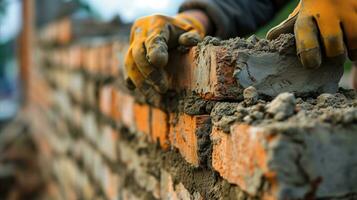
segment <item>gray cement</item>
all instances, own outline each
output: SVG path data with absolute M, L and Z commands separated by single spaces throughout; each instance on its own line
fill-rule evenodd
M 226 58 L 230 58 L 233 63 L 235 62 L 235 71 L 234 75 L 238 83 L 238 87 L 248 88 L 250 86 L 254 86 L 259 94 L 274 97 L 283 92 L 290 92 L 300 96 L 306 96 L 312 93 L 335 93 L 338 88 L 338 84 L 343 74 L 343 66 L 344 58 L 334 59 L 330 59 L 324 58 L 321 66 L 316 69 L 308 69 L 303 67 L 296 53 L 295 40 L 292 34 L 281 35 L 277 40 L 270 41 L 263 39 L 258 39 L 255 35 L 247 39 L 237 38 L 221 41 L 216 38 L 206 37 L 204 41 L 198 45 L 199 49 L 205 48 L 207 45 L 220 46 L 227 49 L 227 53 Z

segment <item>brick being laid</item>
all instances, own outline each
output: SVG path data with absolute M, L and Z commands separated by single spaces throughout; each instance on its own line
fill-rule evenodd
M 259 39 L 253 36 L 248 40 L 237 38 L 229 40 L 221 41 L 215 38 L 208 37 L 200 44 L 196 47 L 190 49 L 188 53 L 173 52 L 167 69 L 170 77 L 171 85 L 173 90 L 184 90 L 196 93 L 202 97 L 209 100 L 241 100 L 244 89 L 250 86 L 254 86 L 260 94 L 274 97 L 283 92 L 293 92 L 302 95 L 307 95 L 312 92 L 319 93 L 327 92 L 332 93 L 336 92 L 338 88 L 338 83 L 343 73 L 343 60 L 335 60 L 325 59 L 320 67 L 312 70 L 304 68 L 296 55 L 294 35 L 283 35 L 276 40 L 270 41 L 263 39 Z
M 168 71 L 170 78 L 170 82 L 174 90 L 184 90 L 197 93 L 202 97 L 209 100 L 235 99 L 239 97 L 241 93 L 241 89 L 238 85 L 233 75 L 234 71 L 234 65 L 225 60 L 224 54 L 228 51 L 225 48 L 213 46 L 208 46 L 203 53 L 196 47 L 193 48 L 186 54 L 175 53 L 170 59 Z

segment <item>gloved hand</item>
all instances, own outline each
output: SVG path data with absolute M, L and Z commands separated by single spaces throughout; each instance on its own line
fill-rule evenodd
M 170 17 L 161 15 L 154 15 L 145 17 L 137 20 L 134 24 L 131 30 L 130 41 L 130 46 L 125 59 L 125 67 L 127 75 L 127 84 L 130 89 L 138 88 L 148 99 L 154 96 L 164 93 L 168 90 L 168 78 L 164 68 L 168 62 L 168 51 L 171 49 L 180 45 L 187 46 L 194 46 L 201 40 L 202 40 L 206 32 L 203 24 L 192 16 L 183 13 L 174 17 Z
M 351 60 L 356 61 L 357 59 L 357 0 L 301 0 L 294 12 L 284 21 L 281 24 L 269 31 L 267 35 L 267 39 L 274 39 L 283 33 L 295 32 L 297 51 L 302 63 L 305 67 L 315 68 L 320 66 L 322 54 L 321 51 L 323 50 L 327 57 L 336 57 L 344 55 L 346 46 L 348 55 Z

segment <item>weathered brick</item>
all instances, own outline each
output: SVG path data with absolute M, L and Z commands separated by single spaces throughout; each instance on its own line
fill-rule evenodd
M 135 127 L 134 108 L 134 101 L 135 103 L 134 97 L 131 96 L 121 92 L 118 92 L 117 94 L 118 106 L 119 118 L 119 122 L 126 126 L 126 127 L 131 128 Z
M 69 68 L 74 69 L 78 69 L 81 65 L 82 58 L 81 55 L 81 50 L 80 46 L 76 45 L 72 45 L 68 51 L 69 51 L 68 60 Z
M 86 53 L 86 59 L 87 61 L 85 66 L 84 66 L 87 71 L 88 69 L 88 72 L 93 73 L 93 74 L 97 72 L 98 66 L 98 48 L 93 46 L 89 46 Z
M 148 173 L 147 158 L 145 155 L 142 156 L 138 154 L 138 152 L 127 144 L 122 142 L 118 145 L 119 149 L 119 156 L 122 162 L 126 165 L 127 169 L 134 172 L 133 175 L 135 180 L 138 184 L 141 187 L 152 194 L 154 197 L 159 198 L 160 194 L 160 181 L 155 178 L 152 174 Z
M 98 137 L 98 124 L 97 119 L 95 113 L 91 112 L 86 112 L 84 116 L 82 118 L 82 129 L 85 135 L 89 140 L 93 141 L 97 141 Z
M 342 194 L 353 193 L 356 189 L 348 189 L 350 184 L 355 182 L 356 177 L 352 176 L 345 176 L 340 174 L 349 173 L 353 164 L 345 160 L 350 161 L 354 159 L 352 152 L 357 152 L 354 145 L 357 138 L 352 136 L 350 131 L 356 130 L 357 126 L 350 126 L 347 128 L 328 126 L 318 123 L 301 125 L 293 124 L 276 123 L 268 126 L 255 127 L 239 124 L 234 124 L 231 128 L 230 134 L 224 133 L 215 128 L 214 129 L 211 136 L 213 144 L 212 164 L 215 170 L 217 170 L 223 178 L 227 179 L 231 183 L 236 184 L 245 191 L 254 196 L 260 195 L 261 199 L 288 199 L 317 198 L 328 198 L 337 194 Z
M 105 115 L 109 117 L 111 115 L 112 111 L 112 99 L 113 89 L 111 85 L 104 85 L 100 88 L 99 99 L 99 107 L 101 112 Z
M 119 183 L 119 177 L 117 174 L 113 173 L 111 169 L 107 167 L 104 167 L 103 169 L 102 178 L 100 183 L 103 191 L 104 191 L 106 197 L 110 200 L 116 200 L 118 199 Z
M 110 61 L 109 65 L 110 71 L 110 75 L 116 77 L 120 76 L 121 74 L 119 70 L 120 66 L 119 67 L 120 63 L 119 58 L 117 54 L 118 54 L 118 51 L 120 51 L 120 43 L 115 41 L 109 45 L 112 45 L 110 46 L 111 50 L 110 55 Z
M 115 88 L 113 87 L 112 93 L 111 95 L 112 99 L 111 108 L 111 116 L 110 114 L 111 119 L 117 122 L 119 122 L 120 118 L 119 101 L 119 93 L 118 95 L 119 91 Z
M 73 109 L 73 119 L 72 117 L 75 126 L 80 127 L 81 125 L 82 117 L 83 113 L 82 115 L 82 108 L 81 110 L 80 106 L 74 106 Z
M 150 118 L 151 113 L 151 109 L 150 106 L 143 104 L 135 103 L 134 106 L 134 114 L 135 126 L 137 130 L 138 131 L 144 133 L 149 136 L 150 134 L 150 124 L 151 116 Z
M 101 183 L 102 178 L 107 166 L 104 160 L 104 159 L 99 152 L 95 151 L 92 152 L 94 152 L 93 156 L 93 160 L 91 161 L 90 170 L 91 175 L 92 175 L 97 183 Z
M 72 23 L 70 18 L 66 17 L 57 22 L 57 35 L 55 40 L 60 44 L 66 44 L 70 42 L 72 38 Z
M 247 191 L 253 195 L 257 193 L 261 183 L 259 180 L 249 181 L 253 177 L 261 177 L 264 171 L 256 169 L 266 169 L 267 153 L 261 143 L 263 139 L 257 129 L 253 128 L 248 125 L 237 125 L 239 124 L 233 126 L 230 134 L 225 133 L 216 127 L 214 127 L 211 133 L 211 139 L 213 144 L 212 163 L 213 168 L 224 178 L 230 182 L 238 185 L 245 191 Z
M 89 104 L 90 105 L 95 106 L 96 102 L 96 86 L 94 82 L 92 81 L 85 81 L 84 86 L 84 94 L 83 103 Z
M 185 90 L 196 92 L 205 99 L 213 100 L 232 99 L 236 99 L 239 94 L 237 83 L 233 75 L 234 71 L 234 64 L 226 61 L 224 56 L 227 50 L 225 48 L 213 46 L 207 46 L 204 51 L 198 51 L 197 47 L 191 49 L 188 54 L 173 53 L 170 58 L 169 67 L 169 73 L 172 89 Z
M 198 149 L 198 142 L 197 131 L 204 126 L 209 117 L 208 115 L 191 116 L 186 114 L 179 114 L 171 113 L 170 116 L 170 123 L 169 138 L 171 145 L 179 149 L 179 150 L 182 155 L 186 160 L 188 162 L 195 166 L 199 166 Z
M 159 109 L 155 108 L 152 108 L 151 125 L 151 136 L 153 141 L 154 139 L 154 142 L 159 142 L 160 145 L 162 149 L 166 150 L 168 149 L 170 144 L 168 136 L 169 134 L 169 115 L 163 111 Z
M 82 101 L 83 97 L 84 79 L 82 75 L 83 74 L 77 73 L 71 73 L 69 78 L 68 85 L 68 89 L 76 100 L 81 101 Z
M 110 160 L 115 161 L 117 158 L 117 149 L 118 139 L 119 135 L 117 131 L 112 128 L 108 125 L 104 125 L 101 131 L 100 142 L 98 142 L 99 147 L 104 155 L 108 157 Z

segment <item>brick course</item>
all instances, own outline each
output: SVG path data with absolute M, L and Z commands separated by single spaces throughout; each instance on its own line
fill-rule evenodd
M 289 182 L 289 178 L 284 173 L 284 161 L 278 159 L 285 154 L 275 149 L 276 145 L 290 153 L 290 148 L 298 148 L 299 155 L 310 161 L 311 165 L 321 166 L 310 160 L 329 159 L 334 158 L 315 155 L 308 157 L 311 152 L 304 152 L 290 141 L 290 136 L 273 131 L 267 126 L 259 126 L 244 122 L 232 122 L 229 127 L 230 133 L 223 132 L 220 127 L 211 124 L 211 111 L 207 109 L 198 113 L 187 113 L 177 102 L 184 101 L 186 97 L 193 96 L 211 102 L 240 102 L 242 98 L 242 90 L 234 77 L 234 62 L 227 55 L 227 47 L 208 45 L 204 47 L 193 47 L 186 55 L 178 52 L 170 57 L 168 72 L 172 91 L 177 92 L 171 105 L 151 105 L 143 100 L 141 96 L 134 91 L 128 91 L 123 84 L 124 75 L 123 66 L 125 52 L 128 47 L 127 39 L 120 36 L 88 38 L 79 41 L 70 18 L 65 18 L 49 25 L 40 31 L 38 66 L 33 70 L 30 96 L 31 102 L 38 109 L 37 113 L 52 129 L 46 138 L 51 145 L 47 146 L 54 151 L 52 172 L 55 178 L 54 183 L 60 187 L 65 199 L 195 199 L 289 199 L 315 198 L 314 194 L 324 198 L 333 194 L 318 190 L 318 186 L 330 189 L 328 183 L 319 179 L 315 172 L 311 172 L 312 179 L 301 183 L 301 187 Z M 324 138 L 334 138 L 333 134 L 325 136 L 320 129 L 313 131 L 321 134 L 321 138 L 312 138 L 312 141 L 318 143 Z M 341 194 L 352 195 L 355 188 L 345 191 L 336 186 L 337 189 L 331 191 Z M 348 173 L 349 163 L 338 165 L 341 172 Z M 345 154 L 356 151 L 352 148 L 333 151 Z M 339 144 L 321 142 L 320 148 L 334 144 L 338 150 Z M 295 168 L 300 167 L 288 158 L 286 162 Z M 346 130 L 356 130 L 356 126 L 348 124 Z M 347 139 L 341 139 L 341 144 L 348 144 Z M 294 196 L 286 196 L 290 188 Z M 303 135 L 308 138 L 310 132 L 306 131 Z M 297 172 L 288 175 L 299 177 Z M 306 130 L 297 125 L 296 130 Z M 40 130 L 42 122 L 36 122 Z M 328 179 L 327 173 L 320 176 Z M 333 130 L 330 126 L 325 130 Z M 311 140 L 302 139 L 306 143 Z M 293 193 L 301 190 L 301 194 Z

